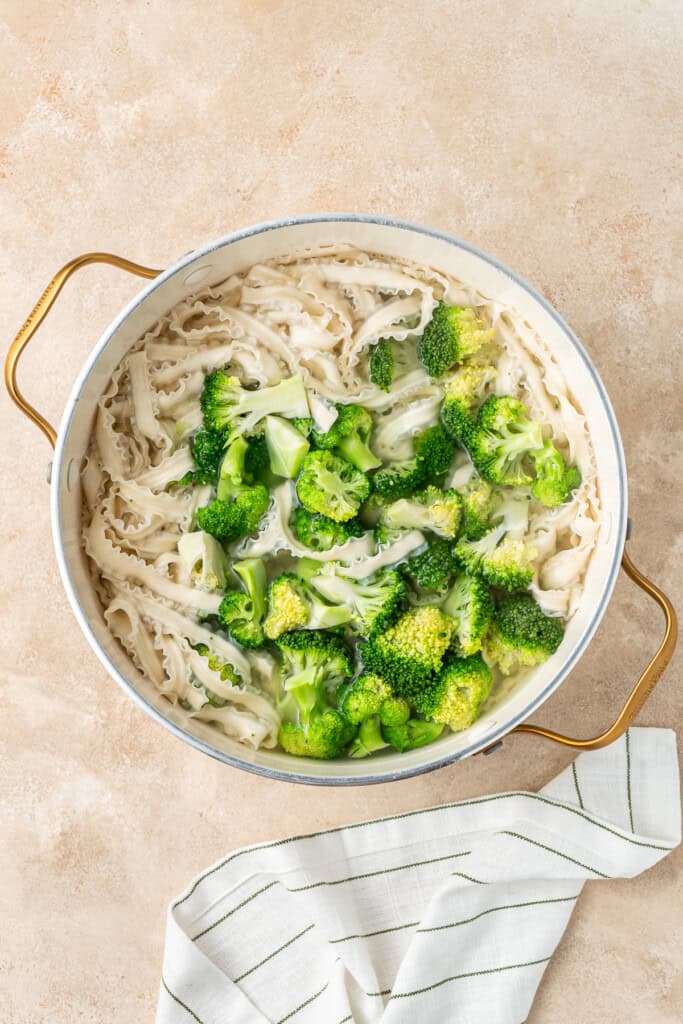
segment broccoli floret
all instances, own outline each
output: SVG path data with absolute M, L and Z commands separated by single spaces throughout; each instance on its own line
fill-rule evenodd
M 432 720 L 448 725 L 452 731 L 460 731 L 471 726 L 479 715 L 481 706 L 488 696 L 493 674 L 479 653 L 463 658 L 448 657 L 434 684 L 419 709 Z
M 533 576 L 533 563 L 537 556 L 536 548 L 522 539 L 514 539 L 508 535 L 507 524 L 503 523 L 490 530 L 476 542 L 461 538 L 454 550 L 455 557 L 464 570 L 472 575 L 479 575 L 491 585 L 510 591 L 527 588 Z
M 394 501 L 411 495 L 421 488 L 426 483 L 424 467 L 414 458 L 392 464 L 378 470 L 372 477 L 372 485 L 375 492 L 378 496 L 387 501 Z
M 265 612 L 266 573 L 263 561 L 259 558 L 248 558 L 234 563 L 233 568 L 244 584 L 246 592 L 229 592 L 222 599 L 218 613 L 220 622 L 238 643 L 247 648 L 258 648 L 263 646 L 265 642 L 262 620 Z
M 387 527 L 384 523 L 378 522 L 373 531 L 375 542 L 378 548 L 382 548 L 391 544 L 398 540 L 404 534 L 404 530 L 399 528 L 395 529 Z
M 427 372 L 433 377 L 441 377 L 452 366 L 475 354 L 484 344 L 493 339 L 493 330 L 486 327 L 486 323 L 477 317 L 473 309 L 446 305 L 440 301 L 435 308 L 431 320 L 426 326 L 418 345 L 418 355 Z
M 248 447 L 245 457 L 244 463 L 245 479 L 249 481 L 257 481 L 269 485 L 271 476 L 270 467 L 270 459 L 265 434 L 248 437 Z
M 295 704 L 298 722 L 286 722 L 280 727 L 279 740 L 284 750 L 297 756 L 328 758 L 339 756 L 353 737 L 355 728 L 339 711 L 329 706 L 328 694 L 350 677 L 353 670 L 352 658 L 342 639 L 337 635 L 316 631 L 297 631 L 284 634 L 276 641 L 282 660 L 281 686 Z
M 372 347 L 369 357 L 369 376 L 372 383 L 385 392 L 389 392 L 392 383 L 394 371 L 393 340 L 388 338 L 380 338 L 376 345 Z
M 439 671 L 445 653 L 451 642 L 454 626 L 453 621 L 438 608 L 433 606 L 419 606 L 408 611 L 391 627 L 384 632 L 376 635 L 360 646 L 361 657 L 367 670 L 390 681 L 397 695 L 413 701 L 434 674 Z
M 341 604 L 329 605 L 322 601 L 303 579 L 292 573 L 282 573 L 272 581 L 268 589 L 268 610 L 264 625 L 265 634 L 270 639 L 276 639 L 286 632 L 297 629 L 311 630 L 332 628 L 348 622 L 353 617 L 353 611 L 349 606 Z
M 217 478 L 219 467 L 223 457 L 225 448 L 225 438 L 222 433 L 210 430 L 201 430 L 196 435 L 192 443 L 192 453 L 196 469 L 189 474 L 192 478 L 190 482 L 197 484 L 214 484 Z
M 250 434 L 257 423 L 269 414 L 277 414 L 289 417 L 307 417 L 309 413 L 306 391 L 301 377 L 297 376 L 282 381 L 271 387 L 249 390 L 243 387 L 238 378 L 229 376 L 220 369 L 208 375 L 205 379 L 201 402 L 205 426 L 210 430 L 226 432 L 230 439 L 240 434 Z
M 519 487 L 531 484 L 533 480 L 533 468 L 531 464 L 531 453 L 544 445 L 540 424 L 529 419 L 524 405 L 518 400 L 510 396 L 500 396 L 490 395 L 479 410 L 475 426 L 469 436 L 468 448 L 475 466 L 481 475 L 494 483 Z
M 293 524 L 294 530 L 300 542 L 314 551 L 325 551 L 359 537 L 363 535 L 363 528 L 355 518 L 342 523 L 337 522 L 322 514 L 309 512 L 300 506 L 294 511 Z
M 371 382 L 384 391 L 389 392 L 393 384 L 399 379 L 417 369 L 419 365 L 414 337 L 409 337 L 402 341 L 389 337 L 379 338 L 377 343 L 371 348 L 368 359 L 368 371 Z M 420 312 L 400 321 L 395 325 L 397 330 L 411 330 L 417 327 L 421 319 Z
M 393 748 L 400 752 L 404 752 L 424 746 L 432 742 L 440 736 L 444 727 L 442 723 L 426 721 L 413 718 L 404 724 L 393 726 L 385 726 L 382 731 L 384 737 Z
M 379 469 L 372 477 L 373 490 L 384 500 L 393 501 L 408 497 L 427 485 L 441 486 L 444 478 L 453 460 L 454 448 L 453 442 L 439 424 L 422 431 L 415 439 L 415 455 L 410 459 Z
M 217 486 L 217 499 L 228 502 L 244 489 L 246 476 L 245 459 L 249 446 L 246 440 L 242 437 L 237 437 L 230 444 L 225 452 L 219 471 Z
M 323 450 L 310 452 L 306 455 L 296 486 L 298 497 L 301 503 L 308 511 L 325 515 L 337 522 L 343 522 L 353 518 L 356 514 L 361 504 L 370 494 L 370 484 L 367 477 L 343 458 L 330 451 Z
M 579 470 L 574 466 L 566 466 L 561 455 L 550 441 L 546 440 L 540 450 L 534 451 L 531 455 L 537 477 L 531 485 L 531 495 L 546 507 L 554 507 L 567 501 L 573 492 L 581 483 L 581 476 Z
M 400 499 L 383 508 L 380 515 L 380 523 L 391 529 L 411 529 L 428 530 L 442 537 L 453 538 L 457 535 L 461 521 L 462 509 L 462 498 L 455 490 L 444 491 L 434 486 L 430 486 L 408 499 Z
M 463 499 L 464 527 L 464 535 L 469 540 L 478 540 L 491 528 L 491 518 L 493 507 L 494 492 L 490 484 L 481 477 L 474 477 L 466 487 L 460 492 Z
M 231 541 L 255 531 L 269 504 L 269 493 L 263 485 L 258 484 L 242 489 L 232 501 L 228 502 L 216 499 L 207 506 L 197 509 L 196 518 L 199 527 L 219 540 L 226 542 Z
M 397 725 L 407 721 L 410 716 L 410 705 L 406 700 L 395 695 L 390 685 L 378 675 L 365 673 L 359 676 L 354 680 L 340 689 L 337 696 L 339 709 L 351 723 L 358 724 L 370 717 L 377 716 L 383 725 Z
M 330 564 L 319 574 L 310 578 L 311 585 L 327 600 L 352 610 L 351 623 L 357 631 L 366 636 L 386 629 L 396 618 L 401 608 L 405 595 L 405 584 L 400 574 L 396 571 L 388 568 L 380 571 L 369 580 L 359 582 L 343 577 L 344 568 Z
M 546 616 L 531 594 L 523 593 L 504 597 L 495 609 L 485 644 L 485 652 L 489 660 L 498 665 L 503 675 L 510 675 L 524 667 L 532 667 L 542 663 L 556 651 L 563 639 L 564 626 L 560 618 Z
M 182 534 L 178 541 L 178 550 L 182 563 L 190 575 L 193 585 L 207 592 L 212 592 L 225 589 L 228 570 L 228 559 L 222 546 L 213 536 L 201 530 Z
M 360 758 L 368 756 L 389 745 L 383 737 L 379 716 L 372 716 L 362 722 L 357 733 L 348 750 L 348 756 L 352 758 Z
M 403 568 L 404 573 L 421 589 L 438 593 L 446 592 L 452 578 L 459 570 L 459 565 L 453 554 L 452 545 L 446 540 L 439 538 L 435 538 L 428 543 L 426 549 L 408 559 Z
M 284 662 L 281 683 L 286 692 L 296 691 L 297 700 L 301 701 L 306 695 L 298 692 L 306 687 L 316 687 L 316 699 L 333 691 L 353 675 L 353 659 L 343 639 L 339 634 L 316 630 L 294 630 L 280 635 L 275 642 Z M 300 705 L 300 713 L 305 721 L 308 702 L 307 698 Z
M 292 426 L 293 426 L 301 433 L 303 437 L 308 438 L 310 435 L 315 421 L 309 416 L 307 417 L 296 417 L 291 419 Z
M 443 611 L 455 621 L 455 637 L 457 641 L 458 652 L 467 657 L 480 650 L 493 612 L 493 603 L 487 586 L 478 578 L 462 575 L 456 581 L 442 606 Z
M 201 430 L 195 436 L 191 444 L 192 454 L 194 462 L 194 469 L 187 472 L 183 477 L 176 481 L 172 481 L 168 487 L 216 484 L 219 468 L 225 452 L 225 435 L 221 432 L 206 430 Z
M 495 377 L 497 373 L 495 366 L 480 366 L 464 365 L 444 385 L 444 402 L 441 409 L 441 420 L 448 434 L 466 447 L 473 429 L 475 420 L 473 414 L 476 406 L 482 399 L 485 388 Z
M 312 717 L 307 726 L 292 722 L 285 722 L 281 725 L 278 736 L 279 742 L 284 751 L 294 756 L 322 759 L 331 759 L 341 756 L 349 743 L 353 740 L 355 729 L 339 712 L 332 708 L 326 708 L 319 714 Z
M 354 404 L 345 405 L 337 404 L 338 417 L 328 431 L 323 433 L 313 430 L 311 436 L 314 443 L 319 449 L 335 450 L 360 471 L 364 473 L 379 466 L 382 462 L 372 452 L 369 446 L 369 441 L 373 426 L 372 418 L 369 412 L 362 407 Z
M 295 427 L 286 420 L 278 416 L 268 415 L 265 420 L 265 437 L 269 455 L 271 470 L 275 475 L 291 479 L 296 477 L 301 467 L 304 458 L 310 448 L 310 443 Z
M 424 478 L 427 483 L 440 486 L 453 461 L 454 453 L 453 441 L 448 436 L 441 425 L 437 424 L 424 430 L 415 439 L 415 453 L 418 464 L 423 468 Z

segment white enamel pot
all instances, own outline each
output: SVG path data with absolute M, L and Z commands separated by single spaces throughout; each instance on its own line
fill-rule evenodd
M 257 225 L 227 235 L 181 258 L 164 273 L 107 254 L 93 253 L 73 259 L 53 279 L 12 344 L 6 363 L 6 384 L 13 399 L 55 446 L 51 477 L 51 518 L 56 554 L 65 589 L 79 625 L 105 669 L 142 709 L 180 738 L 225 763 L 274 778 L 317 784 L 343 785 L 391 781 L 425 772 L 492 748 L 513 729 L 533 732 L 583 750 L 605 745 L 622 733 L 637 713 L 672 655 L 677 627 L 669 600 L 634 568 L 624 551 L 627 529 L 627 480 L 622 446 L 612 406 L 593 363 L 566 323 L 541 295 L 495 259 L 442 232 L 387 218 L 350 214 L 330 214 L 294 218 Z M 569 623 L 562 643 L 556 654 L 503 697 L 489 701 L 483 715 L 470 730 L 442 737 L 435 744 L 403 754 L 382 752 L 368 760 L 318 761 L 296 758 L 277 750 L 252 751 L 203 723 L 186 721 L 138 672 L 108 630 L 92 585 L 81 546 L 80 467 L 91 437 L 96 402 L 125 352 L 169 309 L 194 292 L 259 262 L 291 252 L 341 242 L 430 265 L 475 286 L 478 291 L 514 309 L 536 330 L 555 355 L 571 392 L 586 415 L 594 447 L 603 520 L 596 549 L 590 561 L 580 607 Z M 564 681 L 583 655 L 607 607 L 621 565 L 661 605 L 666 617 L 666 636 L 611 728 L 596 738 L 577 741 L 524 722 Z M 92 350 L 68 398 L 58 432 L 27 402 L 16 385 L 16 370 L 20 354 L 51 307 L 63 284 L 79 267 L 95 262 L 108 263 L 149 279 L 141 291 L 113 321 Z

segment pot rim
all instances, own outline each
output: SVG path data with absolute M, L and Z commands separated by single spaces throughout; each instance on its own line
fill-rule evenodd
M 262 776 L 288 782 L 324 786 L 357 786 L 392 782 L 431 772 L 494 746 L 545 702 L 567 677 L 585 652 L 605 612 L 616 583 L 627 531 L 627 477 L 623 447 L 614 411 L 605 387 L 587 351 L 566 322 L 548 301 L 523 278 L 504 264 L 473 245 L 438 229 L 394 217 L 338 212 L 302 215 L 261 222 L 229 233 L 185 255 L 142 288 L 108 326 L 88 356 L 67 400 L 58 430 L 51 481 L 51 516 L 54 547 L 61 577 L 69 602 L 80 627 L 94 652 L 108 673 L 143 710 L 177 737 L 203 753 L 231 766 Z M 578 643 L 546 686 L 524 709 L 489 734 L 454 753 L 434 758 L 416 766 L 353 777 L 339 775 L 315 776 L 259 765 L 221 750 L 193 735 L 166 717 L 140 693 L 111 660 L 101 645 L 81 607 L 71 576 L 63 542 L 59 487 L 62 476 L 65 446 L 75 407 L 85 382 L 111 338 L 137 307 L 171 277 L 198 259 L 247 237 L 296 225 L 318 223 L 365 223 L 407 230 L 441 240 L 471 253 L 506 275 L 529 294 L 557 324 L 570 341 L 591 375 L 606 413 L 617 457 L 621 500 L 616 528 L 617 536 L 612 564 L 591 618 Z

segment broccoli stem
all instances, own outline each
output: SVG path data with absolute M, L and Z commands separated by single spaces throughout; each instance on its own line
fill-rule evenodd
M 348 755 L 353 758 L 360 758 L 368 756 L 377 751 L 390 746 L 383 738 L 379 716 L 371 716 L 361 723 L 359 730 L 348 751 Z
M 248 444 L 243 437 L 238 437 L 229 445 L 220 467 L 217 488 L 217 498 L 222 501 L 230 501 L 244 487 L 245 463 L 245 458 L 248 448 Z
M 283 380 L 276 385 L 244 393 L 239 406 L 239 413 L 256 413 L 263 417 L 272 414 L 278 414 L 290 418 L 297 418 L 309 416 L 308 400 L 302 377 L 298 375 L 293 377 Z
M 276 475 L 291 479 L 297 476 L 304 458 L 310 447 L 310 443 L 297 429 L 284 419 L 278 416 L 270 415 L 265 418 L 265 437 L 268 450 L 271 470 Z
M 341 454 L 361 472 L 367 472 L 371 469 L 378 468 L 381 464 L 381 460 L 374 455 L 367 443 L 363 442 L 357 435 L 351 435 L 340 440 L 336 447 Z
M 251 600 L 255 621 L 260 622 L 265 614 L 267 581 L 265 568 L 262 558 L 248 558 L 234 563 L 233 568 L 236 574 L 240 577 Z

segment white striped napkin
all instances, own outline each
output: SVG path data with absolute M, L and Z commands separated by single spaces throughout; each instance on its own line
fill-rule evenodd
M 681 826 L 675 734 L 668 730 L 638 728 L 604 750 L 584 754 L 538 794 L 514 791 L 237 850 L 198 877 L 170 909 L 156 1024 L 366 1024 L 406 1022 L 464 1024 L 523 1024 L 544 970 L 563 933 L 585 880 L 631 877 L 651 867 L 679 843 Z

